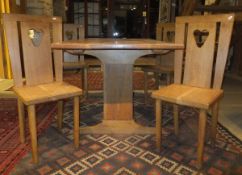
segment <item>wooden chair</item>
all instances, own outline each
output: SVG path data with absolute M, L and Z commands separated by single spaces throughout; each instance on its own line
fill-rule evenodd
M 16 98 L 16 96 L 12 90 L 11 89 L 13 86 L 13 80 L 11 79 L 0 79 L 0 98 Z
M 71 69 L 77 69 L 81 70 L 82 80 L 82 85 L 84 92 L 84 96 L 87 97 L 88 95 L 88 66 L 86 63 L 85 65 L 84 56 L 81 52 L 66 51 L 65 53 L 64 51 L 64 61 L 63 66 L 64 70 Z M 64 24 L 63 27 L 63 32 L 64 40 L 73 40 L 84 39 L 84 26 L 76 24 Z
M 156 87 L 157 89 L 159 88 L 160 80 L 160 76 L 163 74 L 167 75 L 166 76 L 166 83 L 167 85 L 171 83 L 172 79 L 171 81 L 174 71 L 174 52 L 167 52 L 167 53 L 156 55 L 156 59 L 157 61 L 156 65 L 152 65 L 146 66 L 142 68 L 142 71 L 144 71 L 144 90 L 145 100 L 145 104 L 147 104 L 148 98 L 148 74 L 149 72 L 153 72 L 154 74 Z M 175 36 L 175 24 L 173 23 L 158 23 L 156 27 L 156 39 L 159 40 L 169 42 L 174 42 Z
M 62 124 L 63 104 L 63 99 L 68 98 L 73 98 L 74 106 L 73 104 L 74 116 L 74 141 L 75 147 L 79 147 L 79 98 L 82 94 L 82 90 L 76 87 L 70 85 L 62 81 L 63 65 L 62 66 L 63 54 L 61 50 L 53 51 L 54 65 L 52 65 L 50 27 L 53 34 L 52 40 L 55 42 L 62 41 L 62 20 L 57 17 L 49 17 L 33 16 L 14 14 L 3 14 L 3 23 L 6 34 L 7 42 L 10 56 L 14 82 L 14 86 L 13 89 L 18 98 L 18 108 L 20 135 L 20 140 L 23 144 L 25 142 L 24 123 L 25 118 L 24 113 L 24 105 L 26 105 L 28 113 L 30 133 L 32 149 L 32 156 L 34 164 L 38 162 L 36 120 L 36 113 L 35 108 L 36 104 L 52 101 L 58 101 L 58 110 L 57 114 L 59 127 L 60 129 Z M 23 81 L 23 75 L 25 75 L 25 81 Z
M 206 114 L 210 109 L 212 112 L 212 123 L 211 136 L 213 140 L 215 140 L 217 123 L 219 102 L 222 97 L 223 93 L 221 89 L 225 67 L 231 36 L 234 20 L 234 14 L 223 14 L 221 15 L 199 16 L 181 17 L 177 17 L 176 22 L 176 30 L 175 43 L 184 43 L 185 47 L 185 50 L 175 51 L 175 63 L 174 84 L 165 87 L 153 92 L 152 97 L 156 99 L 156 140 L 157 148 L 160 149 L 162 132 L 161 126 L 162 108 L 162 101 L 174 103 L 174 126 L 175 134 L 178 135 L 178 105 L 182 105 L 197 108 L 199 109 L 198 133 L 197 162 L 198 167 L 202 167 L 206 120 Z

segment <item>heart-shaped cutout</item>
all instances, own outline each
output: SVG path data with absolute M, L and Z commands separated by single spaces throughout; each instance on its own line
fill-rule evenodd
M 38 47 L 40 44 L 42 40 L 43 32 L 43 31 L 35 29 L 29 29 L 28 31 L 28 35 L 32 42 L 35 47 Z
M 72 31 L 68 31 L 68 29 L 65 33 L 65 35 L 67 39 L 68 40 L 72 40 L 73 38 L 74 32 Z
M 196 29 L 198 30 L 196 30 L 193 32 L 195 41 L 198 47 L 201 48 L 204 44 L 206 42 L 208 35 L 209 37 L 209 32 L 206 30 L 201 30 L 203 31 Z
M 170 42 L 174 41 L 175 33 L 175 31 L 167 31 L 166 34 L 168 42 Z

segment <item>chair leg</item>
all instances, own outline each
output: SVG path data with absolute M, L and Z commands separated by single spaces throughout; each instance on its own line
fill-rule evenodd
M 155 83 L 156 89 L 159 89 L 160 80 L 159 79 L 159 73 L 155 72 L 154 71 Z
M 77 149 L 79 146 L 79 123 L 80 121 L 79 116 L 80 118 L 79 113 L 80 108 L 79 103 L 79 96 L 75 97 L 74 98 L 73 102 L 74 102 L 73 106 L 74 122 L 74 144 Z
M 83 78 L 84 82 L 84 95 L 87 99 L 88 97 L 88 68 L 86 68 L 88 67 L 84 68 L 83 72 L 84 76 Z
M 197 159 L 197 163 L 199 170 L 202 166 L 203 160 L 203 153 L 205 137 L 206 121 L 207 116 L 206 115 L 206 110 L 200 109 L 199 117 L 198 130 L 198 142 L 197 157 L 198 155 Z
M 174 127 L 175 135 L 178 136 L 179 132 L 179 118 L 178 105 L 174 104 L 173 105 L 174 119 Z
M 217 131 L 217 127 L 218 115 L 219 103 L 217 102 L 212 108 L 212 121 L 211 132 L 211 136 L 212 142 L 214 145 L 216 138 Z
M 148 72 L 144 71 L 144 91 L 145 101 L 145 105 L 147 105 L 148 101 Z
M 60 130 L 62 128 L 63 116 L 63 101 L 61 100 L 60 99 L 57 103 L 57 125 Z
M 23 143 L 25 142 L 25 119 L 24 106 L 23 102 L 18 98 L 18 117 L 19 121 L 20 137 L 20 142 Z
M 38 163 L 38 158 L 37 141 L 37 133 L 36 124 L 36 120 L 35 105 L 31 105 L 27 107 L 28 109 L 29 122 L 30 134 L 31 139 L 32 153 L 32 158 L 34 163 Z
M 166 81 L 167 79 L 166 83 L 167 85 L 171 84 L 171 73 L 166 73 Z
M 161 100 L 157 99 L 156 100 L 156 146 L 159 152 L 161 148 L 162 129 L 162 109 L 161 104 L 162 104 Z

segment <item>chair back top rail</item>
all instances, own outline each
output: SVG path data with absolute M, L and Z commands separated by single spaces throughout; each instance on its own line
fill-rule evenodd
M 63 39 L 66 40 L 84 39 L 85 38 L 84 33 L 85 33 L 84 30 L 85 30 L 83 25 L 68 23 L 64 23 L 63 26 Z
M 26 85 L 34 85 L 53 82 L 54 80 L 58 81 L 62 81 L 62 51 L 54 51 L 54 71 L 52 63 L 51 42 L 51 38 L 53 42 L 62 41 L 62 22 L 61 18 L 57 17 L 35 16 L 24 15 L 16 14 L 3 14 L 3 24 L 6 35 L 7 41 L 11 62 L 14 82 L 16 87 L 23 86 L 23 78 L 25 77 L 26 81 Z M 54 78 L 54 74 L 56 75 Z
M 185 49 L 183 50 L 175 50 L 175 75 L 174 79 L 175 83 L 179 84 L 183 84 L 200 87 L 220 89 L 222 84 L 225 67 L 231 38 L 234 20 L 234 14 L 222 14 L 218 15 L 193 16 L 177 17 L 176 20 L 176 28 L 175 43 L 184 43 Z
M 170 42 L 174 42 L 175 38 L 175 23 L 157 23 L 156 28 L 156 39 L 158 40 Z

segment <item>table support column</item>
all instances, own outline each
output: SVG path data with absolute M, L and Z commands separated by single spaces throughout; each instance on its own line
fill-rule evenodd
M 105 64 L 104 67 L 104 119 L 107 120 L 131 120 L 133 117 L 133 101 L 132 97 L 133 91 L 133 64 Z
M 136 59 L 144 55 L 150 54 L 153 52 L 150 50 L 86 50 L 84 54 L 92 55 L 100 59 L 104 66 L 104 120 L 133 120 L 133 66 L 135 59 Z

